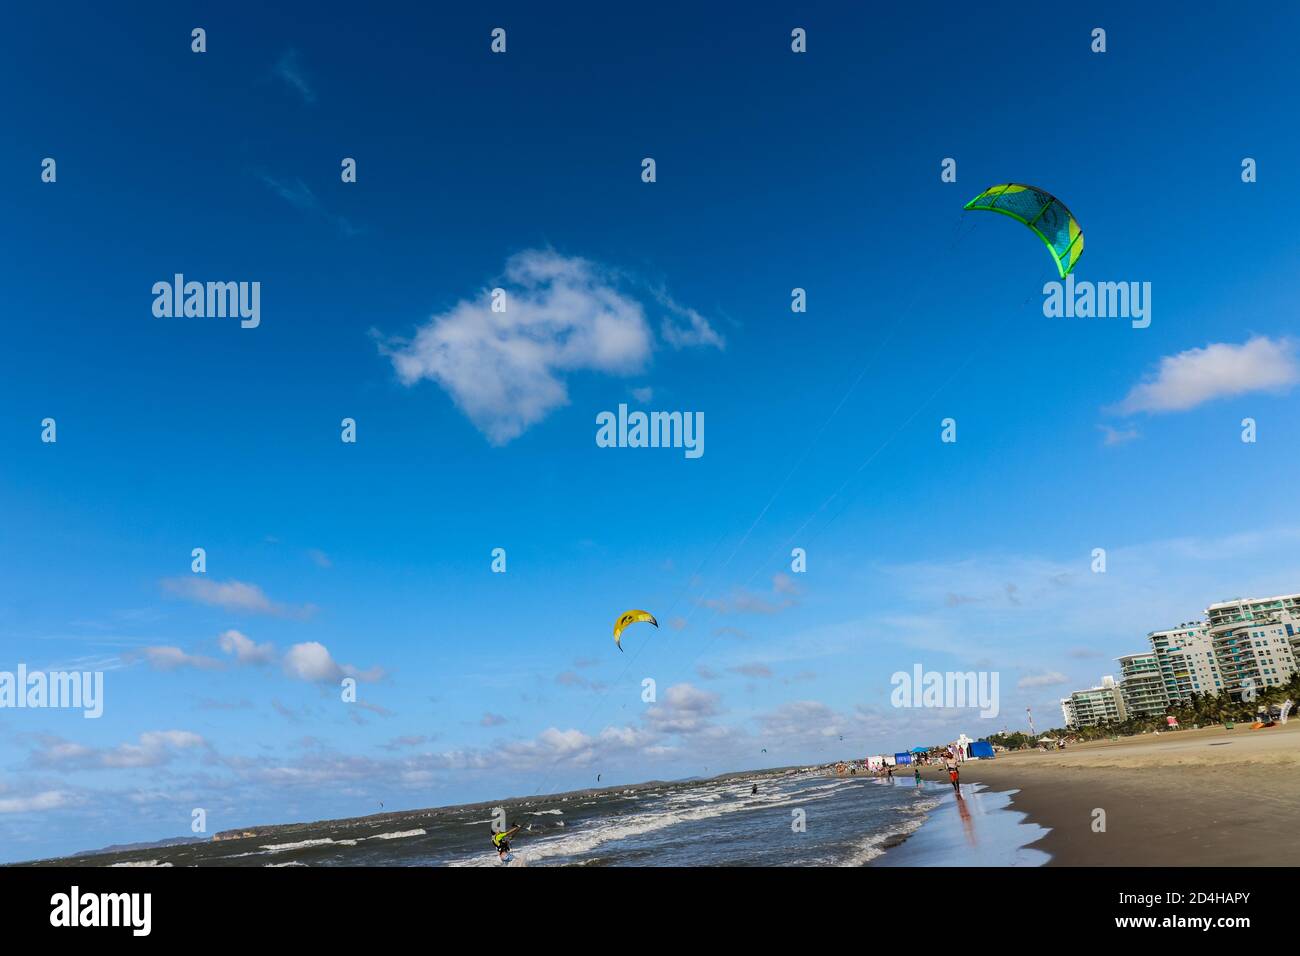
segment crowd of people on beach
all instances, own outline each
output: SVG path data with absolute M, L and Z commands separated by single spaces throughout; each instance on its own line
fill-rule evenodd
M 957 797 L 961 797 L 959 765 L 963 758 L 951 750 L 945 750 L 940 752 L 918 753 L 912 754 L 910 764 L 915 786 L 921 787 L 921 767 L 926 766 L 941 767 L 945 771 Z M 873 757 L 865 761 L 839 761 L 834 766 L 834 772 L 838 775 L 854 775 L 861 771 L 892 782 L 899 767 L 905 767 L 909 765 L 882 759 L 877 763 Z

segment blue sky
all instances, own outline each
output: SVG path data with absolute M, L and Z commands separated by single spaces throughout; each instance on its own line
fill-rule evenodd
M 761 5 L 713 15 L 683 4 L 625 15 L 591 4 L 555 17 L 520 4 L 478 12 L 232 10 L 168 3 L 112 17 L 90 5 L 6 11 L 4 197 L 6 347 L 0 355 L 0 669 L 103 669 L 106 714 L 0 709 L 0 856 L 20 859 L 188 832 L 192 807 L 208 810 L 209 830 L 580 787 L 858 756 L 1019 726 L 1031 705 L 1040 727 L 1060 724 L 1056 698 L 1115 669 L 1111 659 L 1225 596 L 1296 591 L 1300 576 L 1293 508 L 1296 361 L 1293 310 L 1296 134 L 1289 123 L 1290 10 L 1232 18 L 1109 6 L 916 13 Z M 1044 318 L 1041 289 L 1056 273 L 1040 242 L 1013 221 L 960 208 L 988 184 L 1033 182 L 1068 202 L 1087 235 L 1078 280 L 1151 282 L 1152 321 Z M 891 708 L 889 675 L 918 663 L 930 670 L 995 670 L 1001 675 L 1001 716 Z M 261 324 L 153 316 L 151 286 L 179 272 L 194 280 L 261 282 Z M 597 448 L 594 417 L 617 406 L 705 413 L 706 451 Z M 662 628 L 633 627 L 620 655 L 609 629 L 627 607 L 651 609 Z M 340 703 L 338 681 L 358 676 L 360 704 Z M 500 286 L 512 307 L 491 314 L 487 291 Z M 792 28 L 808 29 L 808 53 L 790 52 Z M 1106 54 L 1089 52 L 1094 26 L 1108 29 Z M 939 442 L 942 418 L 958 420 L 958 442 Z M 192 548 L 207 549 L 207 574 L 190 573 Z M 791 573 L 790 548 L 807 549 L 808 571 Z M 358 182 L 340 182 L 342 158 L 358 160 Z M 507 53 L 488 51 L 495 26 L 507 29 Z M 1258 183 L 1241 182 L 1242 158 L 1258 160 Z M 207 53 L 189 51 L 193 27 L 207 29 Z M 357 420 L 358 442 L 339 441 L 343 417 Z M 1242 418 L 1258 421 L 1258 442 L 1240 441 Z M 943 158 L 957 159 L 957 183 L 940 182 Z M 808 312 L 790 312 L 794 287 L 807 289 Z M 1107 549 L 1107 574 L 1088 568 L 1095 547 Z M 43 158 L 57 160 L 57 183 L 40 182 Z M 40 442 L 44 418 L 57 420 L 57 444 Z M 496 547 L 507 549 L 507 573 L 490 571 Z M 642 679 L 656 680 L 658 701 L 642 703 Z

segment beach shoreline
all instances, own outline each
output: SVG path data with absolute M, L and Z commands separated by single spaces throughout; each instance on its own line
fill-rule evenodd
M 1047 864 L 1048 854 L 1034 846 L 1046 833 L 1045 829 L 1027 820 L 1025 814 L 1010 806 L 1011 794 L 976 785 L 966 787 L 960 803 L 950 791 L 943 793 L 945 784 L 926 784 L 941 793 L 941 801 L 918 829 L 900 840 L 887 846 L 883 854 L 869 861 L 867 865 L 878 867 L 1035 867 Z
M 1283 866 L 1300 857 L 1300 835 L 1293 824 L 1300 815 L 1300 721 L 1255 731 L 1241 725 L 1230 731 L 1220 726 L 1072 745 L 1063 751 L 1002 753 L 995 760 L 967 761 L 961 767 L 962 784 L 979 783 L 993 792 L 1010 794 L 1010 807 L 1025 814 L 1028 821 L 1048 830 L 1030 846 L 1050 854 L 1050 866 Z M 923 778 L 947 781 L 947 774 L 940 768 L 924 768 Z

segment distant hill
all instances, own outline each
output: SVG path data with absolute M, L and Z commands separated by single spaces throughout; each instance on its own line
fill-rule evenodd
M 208 842 L 208 837 L 190 836 L 192 837 L 177 837 L 149 842 L 142 842 L 123 844 L 116 844 L 93 850 L 83 851 L 73 856 L 84 856 L 124 852 L 147 849 L 153 849 L 186 844 Z

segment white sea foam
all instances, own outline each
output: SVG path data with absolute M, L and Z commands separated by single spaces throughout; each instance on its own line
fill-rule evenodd
M 152 859 L 143 861 L 127 861 L 110 864 L 110 868 L 125 867 L 171 867 L 174 865 L 169 862 L 161 862 Z
M 886 852 L 886 845 L 899 842 L 897 838 L 908 838 L 925 823 L 929 816 L 929 812 L 939 806 L 943 800 L 934 792 L 922 791 L 913 803 L 896 807 L 897 812 L 904 815 L 904 819 L 880 831 L 868 835 L 854 844 L 848 856 L 826 861 L 830 865 L 849 867 L 861 866 Z
M 749 799 L 723 803 L 714 801 L 692 808 L 661 809 L 603 820 L 564 835 L 547 838 L 530 843 L 528 850 L 529 861 L 587 853 L 607 843 L 654 832 L 683 823 L 708 819 L 727 814 L 787 805 L 799 805 L 825 799 L 843 786 L 843 781 L 829 785 L 788 793 L 770 791 Z M 489 855 L 476 854 L 472 857 L 450 861 L 449 866 L 499 866 L 499 860 Z M 734 792 L 734 784 L 725 789 Z
M 261 849 L 268 852 L 283 852 L 307 848 L 313 846 L 332 845 L 336 843 L 332 838 L 320 838 L 282 844 L 262 845 Z
M 416 830 L 387 832 L 378 834 L 365 839 L 379 839 L 386 840 L 399 839 L 426 835 L 426 830 L 422 829 L 414 829 Z
M 848 867 L 858 867 L 883 854 L 887 843 L 893 842 L 896 838 L 909 836 L 924 823 L 925 818 L 920 816 L 909 818 L 895 825 L 865 837 L 853 846 L 848 856 L 833 861 L 835 866 Z
M 402 831 L 392 831 L 364 837 L 337 840 L 330 838 L 319 838 L 281 844 L 264 845 L 260 848 L 267 853 L 277 853 L 309 848 L 316 846 L 355 846 L 363 840 L 389 840 L 407 838 L 426 835 L 426 830 L 421 829 Z

